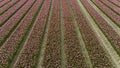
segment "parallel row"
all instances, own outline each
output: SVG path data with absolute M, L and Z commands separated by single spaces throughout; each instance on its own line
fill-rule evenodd
M 120 35 L 115 31 L 115 27 L 111 27 L 109 23 L 93 8 L 89 2 L 90 1 L 82 0 L 0 0 L 0 15 L 1 13 L 0 20 L 0 67 L 3 68 L 25 68 L 23 67 L 30 68 L 49 68 L 47 67 L 54 68 L 74 68 L 80 68 L 78 67 L 85 68 L 113 68 L 114 66 L 119 67 L 119 61 L 118 54 L 120 57 Z M 118 0 L 113 1 L 107 0 L 109 1 L 89 0 L 92 2 L 103 12 L 107 15 L 107 18 L 110 18 L 119 28 L 120 26 L 120 18 L 119 14 L 120 10 L 118 5 Z M 84 16 L 88 14 L 90 18 L 89 20 Z M 110 53 L 110 48 L 114 52 Z M 101 34 L 101 38 L 97 36 Z M 82 12 L 86 10 L 88 10 L 86 12 Z M 107 46 L 111 46 L 108 49 Z M 93 23 L 90 22 L 91 19 Z M 79 1 L 80 3 L 77 2 Z
M 38 14 L 35 13 L 35 10 L 37 13 L 38 9 L 39 8 L 41 8 L 38 6 L 41 6 L 42 2 L 43 1 L 39 0 L 35 1 L 37 0 L 32 1 L 34 0 L 30 1 L 29 1 L 27 6 L 26 4 L 26 7 L 31 5 L 32 7 L 29 11 L 28 13 L 27 11 L 27 16 L 26 14 L 20 23 L 20 25 L 16 28 L 12 34 L 11 36 L 10 34 L 10 36 L 0 49 L 1 51 L 0 58 L 1 62 L 0 60 L 1 66 L 5 67 L 9 67 L 10 63 L 13 62 L 17 61 L 16 60 L 14 61 L 14 60 L 18 54 L 23 45 L 23 44 L 25 41 L 26 37 L 29 32 L 29 31 L 33 25 L 34 16 Z
M 92 8 L 92 7 L 88 2 L 83 0 L 82 2 L 88 11 L 89 13 L 96 22 L 97 25 L 98 23 L 98 25 L 103 32 L 109 40 L 113 45 L 113 46 L 120 56 L 120 42 L 119 44 L 120 40 L 120 37 L 113 29 L 102 17 L 98 14 L 94 8 Z
M 114 21 L 112 22 L 115 22 L 120 28 L 120 21 L 119 23 L 120 19 L 120 16 L 114 12 L 109 8 L 102 3 L 98 0 L 90 0 L 102 11 L 112 20 Z
M 13 7 L 16 3 L 20 1 L 21 0 L 12 0 L 12 1 L 0 8 L 0 15 L 1 15 L 7 11 L 8 9 L 9 11 L 9 8 Z
M 70 11 L 68 3 L 69 3 L 68 0 L 62 0 L 62 7 L 63 5 L 62 11 L 63 17 L 62 21 L 63 21 L 64 28 L 63 32 L 64 30 L 64 37 L 66 52 L 66 64 L 67 66 L 65 67 L 70 68 L 80 68 L 78 67 L 86 68 L 87 66 L 85 61 L 84 56 L 81 49 L 81 46 L 80 46 L 77 34 L 76 27 L 75 29 L 73 18 Z
M 21 1 L 17 2 L 17 4 L 16 4 L 4 13 L 5 14 L 0 15 L 0 27 L 6 23 L 18 10 L 22 7 L 23 7 L 26 2 L 30 0 L 19 0 Z
M 91 26 L 87 23 L 86 19 L 82 13 L 80 8 L 79 7 L 78 3 L 76 2 L 78 1 L 71 0 L 72 5 L 73 7 L 74 13 L 76 17 L 76 22 L 77 20 L 78 24 L 80 30 L 85 43 L 86 47 L 87 50 L 92 64 L 94 68 L 95 67 L 99 68 L 103 67 L 107 67 L 112 68 L 111 63 L 109 59 L 106 54 L 106 53 L 102 47 L 100 46 L 102 46 L 99 42 L 94 32 L 91 28 Z M 82 2 L 85 1 L 87 0 L 82 0 Z
M 114 4 L 115 6 L 120 7 L 120 2 L 116 0 L 107 0 L 110 2 Z
M 95 33 L 95 34 L 98 39 L 100 43 L 101 44 L 103 45 L 101 45 L 103 50 L 104 50 L 106 54 L 105 54 L 109 59 L 111 61 L 113 62 L 111 62 L 114 67 L 119 68 L 120 66 L 120 62 L 119 64 L 120 58 L 118 54 L 117 54 L 115 50 L 112 46 L 111 44 L 105 36 L 104 34 L 98 26 L 93 18 L 88 12 L 84 6 L 85 5 L 81 5 L 83 4 L 78 0 L 79 6 L 81 7 L 82 11 L 86 17 L 87 18 L 87 22 L 91 27 Z M 93 6 L 91 7 L 94 7 L 94 9 L 96 9 L 93 5 L 92 4 L 91 1 L 87 1 Z M 99 10 L 96 10 L 96 12 L 97 11 Z M 101 14 L 100 13 L 100 15 L 101 15 Z M 106 18 L 107 18 L 107 17 L 106 16 Z M 111 65 L 111 64 L 110 63 L 110 65 Z
M 38 9 L 36 14 L 35 15 L 33 19 L 33 23 L 34 23 L 32 27 L 31 26 L 31 31 L 28 32 L 30 32 L 27 39 L 25 40 L 26 42 L 24 43 L 22 48 L 19 54 L 17 60 L 16 58 L 16 62 L 13 66 L 16 68 L 25 67 L 32 68 L 37 66 L 39 62 L 38 59 L 39 61 L 39 57 L 42 47 L 41 49 L 43 41 L 41 40 L 43 40 L 43 36 L 45 32 L 44 31 L 46 27 L 46 24 L 49 11 L 51 3 L 51 0 L 44 0 L 46 1 L 42 0 L 38 0 L 38 1 L 42 1 L 42 6 L 40 5 Z M 40 3 L 41 2 L 37 2 L 36 5 L 39 5 Z
M 11 1 L 12 0 L 2 0 L 0 3 L 0 9 L 2 7 Z
M 120 8 L 114 5 L 108 1 L 107 0 L 105 1 L 99 1 L 105 5 L 117 14 L 120 15 Z
M 7 39 L 8 37 L 9 39 L 9 37 L 17 27 L 17 25 L 18 27 L 21 21 L 30 9 L 33 2 L 34 1 L 30 1 L 26 2 L 28 1 L 24 1 L 20 0 L 22 1 L 19 3 L 23 3 L 20 5 L 24 5 L 22 6 L 21 7 L 18 11 L 19 12 L 14 13 L 16 14 L 11 17 L 10 18 L 10 19 L 5 21 L 5 24 L 1 27 L 0 28 L 0 34 L 1 32 L 0 37 L 0 48 Z M 3 16 L 3 18 L 4 18 L 4 17 Z
M 48 33 L 47 40 L 45 45 L 46 45 L 44 57 L 43 63 L 42 67 L 45 68 L 50 68 L 48 67 L 53 68 L 58 68 L 56 67 L 60 68 L 61 67 L 61 63 L 60 60 L 61 62 L 60 52 L 60 48 L 61 40 L 60 35 L 61 37 L 60 32 L 60 17 L 59 19 L 60 15 L 60 10 L 59 12 L 60 6 L 60 2 L 59 4 L 60 0 L 53 0 L 52 9 L 51 17 L 50 20 Z

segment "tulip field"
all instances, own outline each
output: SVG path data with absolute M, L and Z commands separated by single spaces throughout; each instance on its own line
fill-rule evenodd
M 120 0 L 0 0 L 0 68 L 120 68 Z

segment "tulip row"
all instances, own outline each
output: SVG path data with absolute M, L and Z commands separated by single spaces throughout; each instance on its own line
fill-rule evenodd
M 20 1 L 21 0 L 15 0 L 17 1 L 12 0 L 12 1 L 0 8 L 0 15 L 4 13 L 8 10 L 10 10 L 8 9 L 14 6 L 14 5 Z
M 11 1 L 12 0 L 2 0 L 0 3 L 0 9 L 2 7 Z
M 0 16 L 0 26 L 1 28 L 3 24 L 4 25 L 6 22 L 7 21 L 17 12 L 20 8 L 24 6 L 24 4 L 29 0 L 19 0 L 21 1 L 17 2 L 17 4 L 16 4 L 8 10 L 6 11 L 1 15 Z
M 73 8 L 75 16 L 76 14 L 76 19 L 78 23 L 79 27 L 80 30 L 86 46 L 86 48 L 88 52 L 91 62 L 93 66 L 94 67 L 99 68 L 103 67 L 107 67 L 112 68 L 111 65 L 111 63 L 109 59 L 106 54 L 106 53 L 102 47 L 102 46 L 98 40 L 94 32 L 91 28 L 91 27 L 88 23 L 90 22 L 86 21 L 86 19 L 81 11 L 81 10 L 77 2 L 78 1 L 72 0 L 71 1 Z M 81 0 L 81 1 L 86 8 L 87 8 L 91 7 L 86 5 L 90 5 L 87 3 L 87 0 Z M 95 13 L 94 15 L 96 15 Z
M 30 0 L 31 4 L 32 4 L 30 9 L 20 23 L 20 25 L 16 28 L 12 34 L 11 36 L 10 34 L 10 36 L 0 49 L 0 60 L 1 66 L 6 67 L 8 67 L 9 66 L 11 62 L 16 62 L 14 60 L 18 54 L 23 45 L 23 44 L 25 41 L 26 37 L 30 30 L 33 25 L 34 21 L 33 23 L 34 17 L 35 14 L 36 16 L 35 10 L 36 12 L 39 7 L 40 9 L 39 4 L 40 6 L 42 2 L 40 1 L 42 0 L 36 0 L 38 1 L 34 0 L 36 1 Z M 25 7 L 29 6 L 31 6 L 27 4 Z
M 99 1 L 102 3 L 113 11 L 117 14 L 120 15 L 120 8 L 116 6 L 107 0 L 103 1 Z
M 53 0 L 52 6 L 52 10 L 50 20 L 50 21 L 49 25 L 50 23 L 47 37 L 46 46 L 45 53 L 43 63 L 43 68 L 50 68 L 48 67 L 58 68 L 56 67 L 60 68 L 61 63 L 60 62 L 61 57 L 59 56 L 61 56 L 60 53 L 61 40 L 61 36 L 60 33 L 61 35 L 60 30 L 60 2 L 59 4 L 60 0 Z
M 120 21 L 119 23 L 120 19 L 120 16 L 114 12 L 112 11 L 111 10 L 111 9 L 106 6 L 98 0 L 91 0 L 97 7 L 107 15 L 110 19 L 114 21 L 116 25 L 120 26 Z
M 28 39 L 24 41 L 26 41 L 26 42 L 23 47 L 19 55 L 17 60 L 16 61 L 15 68 L 22 68 L 20 67 L 24 68 L 22 67 L 32 68 L 36 67 L 39 62 L 39 55 L 41 51 L 42 48 L 41 47 L 43 42 L 42 39 L 43 41 L 43 36 L 45 32 L 44 31 L 46 27 L 48 15 L 49 11 L 50 13 L 49 9 L 50 11 L 51 0 L 44 0 L 46 1 L 42 0 L 45 2 L 43 2 L 43 6 L 39 10 L 36 15 L 39 15 L 35 17 L 37 19 L 33 22 L 35 22 L 33 27 L 30 32 L 28 36 Z M 39 5 L 39 2 L 36 4 Z M 37 0 L 39 1 L 41 0 Z
M 120 42 L 119 44 L 120 40 L 120 37 L 113 29 L 108 23 L 108 22 L 105 21 L 96 11 L 87 1 L 84 1 L 83 3 L 90 14 L 96 22 L 97 25 L 98 23 L 98 25 L 103 32 L 109 40 L 113 45 L 113 46 L 118 53 L 119 55 L 120 53 Z
M 64 38 L 66 50 L 66 59 L 67 63 L 65 64 L 67 64 L 67 68 L 77 68 L 81 67 L 82 68 L 86 68 L 87 65 L 86 64 L 84 56 L 82 51 L 81 46 L 79 43 L 78 36 L 77 37 L 76 27 L 73 25 L 75 25 L 73 20 L 73 16 L 72 16 L 70 11 L 72 10 L 69 9 L 70 5 L 69 7 L 69 2 L 66 0 L 62 0 L 62 2 L 63 10 L 62 8 L 63 18 L 64 32 Z

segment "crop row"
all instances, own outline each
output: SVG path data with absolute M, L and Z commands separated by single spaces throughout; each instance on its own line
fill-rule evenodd
M 110 2 L 106 0 L 107 1 L 99 1 L 102 3 L 113 11 L 115 11 L 113 12 L 119 15 L 120 15 L 120 8 L 114 5 Z
M 4 45 L 3 44 L 12 33 L 19 24 L 24 17 L 28 11 L 27 9 L 31 8 L 29 7 L 32 3 L 33 2 L 28 2 L 23 4 L 24 6 L 20 8 L 20 9 L 18 12 L 17 11 L 15 15 L 8 20 L 6 22 L 0 29 L 0 34 L 1 32 L 0 37 L 0 46 Z
M 44 54 L 43 68 L 47 68 L 52 67 L 50 68 L 54 67 L 52 68 L 58 68 L 56 67 L 60 68 L 61 65 L 60 60 L 61 62 L 60 58 L 61 60 L 60 55 L 60 46 L 61 42 L 60 44 L 61 40 L 60 35 L 61 37 L 60 32 L 60 20 L 59 16 L 60 18 L 60 13 L 59 8 L 60 10 L 60 6 L 59 3 L 60 5 L 59 1 L 61 0 L 53 0 L 53 2 L 52 7 L 53 5 L 52 10 L 50 21 L 50 26 L 49 27 L 48 34 L 46 43 L 45 56 Z
M 12 0 L 4 0 L 0 2 L 0 9 L 2 7 L 11 1 Z
M 64 38 L 66 49 L 66 59 L 67 63 L 66 61 L 67 67 L 68 68 L 78 68 L 79 66 L 83 68 L 86 68 L 86 64 L 85 59 L 82 52 L 81 47 L 79 43 L 78 37 L 77 34 L 76 29 L 74 25 L 73 17 L 72 16 L 69 8 L 68 1 L 66 0 L 62 0 L 62 2 L 63 10 L 62 8 L 63 18 L 64 32 Z
M 83 3 L 90 14 L 96 22 L 97 26 L 98 25 L 105 35 L 113 45 L 113 46 L 120 56 L 120 42 L 119 44 L 120 40 L 120 37 L 113 29 L 102 17 L 98 14 L 94 8 L 92 8 L 92 6 L 86 1 L 83 2 Z
M 115 13 L 116 12 L 111 11 L 111 9 L 110 9 L 98 0 L 91 0 L 102 12 L 106 15 L 114 22 L 115 22 L 116 25 L 120 26 L 120 21 L 119 23 L 120 19 L 120 16 Z
M 4 6 L 0 8 L 0 15 L 2 15 L 5 11 L 9 10 L 9 8 L 13 7 L 16 3 L 20 1 L 21 0 L 17 0 L 15 1 L 13 0 Z
M 7 40 L 4 44 L 0 49 L 1 50 L 0 59 L 1 65 L 7 67 L 5 66 L 9 66 L 9 65 L 12 61 L 13 59 L 13 62 L 15 58 L 19 52 L 19 51 L 22 47 L 27 35 L 27 32 L 28 34 L 30 29 L 33 25 L 33 22 L 32 22 L 34 19 L 34 15 L 36 15 L 34 11 L 37 11 L 38 8 L 41 8 L 39 6 L 41 2 L 41 0 L 36 0 L 38 1 L 34 0 L 36 1 L 30 0 L 32 1 L 28 1 L 31 2 L 32 6 L 31 4 L 32 7 L 27 13 L 26 15 L 22 20 L 19 26 L 15 29 L 13 33 Z M 27 4 L 26 7 L 28 6 Z
M 39 51 L 40 52 L 42 48 L 41 49 L 42 44 L 43 40 L 42 42 L 44 31 L 45 27 L 46 29 L 46 24 L 49 11 L 50 5 L 51 0 L 45 0 L 47 1 L 42 0 L 43 5 L 41 10 L 40 7 L 42 6 L 40 6 L 38 11 L 37 12 L 36 16 L 35 17 L 36 20 L 33 21 L 35 22 L 31 32 L 30 33 L 27 40 L 22 49 L 19 56 L 18 57 L 17 62 L 16 60 L 15 68 L 24 67 L 33 68 L 31 67 L 36 67 L 39 61 L 38 62 L 39 58 L 39 53 L 40 55 Z M 39 5 L 39 4 L 40 3 L 36 4 Z M 37 0 L 39 1 L 41 0 Z
M 112 68 L 111 66 L 111 62 L 110 62 L 108 57 L 107 57 L 106 53 L 102 47 L 100 46 L 102 46 L 99 42 L 94 32 L 91 28 L 89 24 L 87 23 L 86 19 L 80 9 L 77 3 L 77 1 L 71 0 L 73 2 L 71 2 L 73 6 L 74 12 L 76 16 L 76 19 L 78 23 L 79 27 L 80 30 L 86 46 L 86 48 L 88 52 L 89 56 L 91 60 L 91 62 L 94 68 L 95 67 L 99 68 L 103 67 L 107 67 Z M 86 0 L 81 0 L 81 2 L 85 5 L 89 5 L 86 3 Z M 86 6 L 88 7 L 90 6 Z
M 107 0 L 110 2 L 114 4 L 115 6 L 120 7 L 120 2 L 116 0 Z
M 24 6 L 24 4 L 29 0 L 21 0 L 11 8 L 9 10 L 5 11 L 5 13 L 0 16 L 0 27 L 6 23 L 6 21 L 8 21 L 20 8 Z

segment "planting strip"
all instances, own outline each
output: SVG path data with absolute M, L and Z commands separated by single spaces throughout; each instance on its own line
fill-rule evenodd
M 119 21 L 120 21 L 120 18 L 119 18 L 120 16 L 116 14 L 112 11 L 107 6 L 103 5 L 103 3 L 100 2 L 99 3 L 101 3 L 103 5 L 103 7 L 102 6 L 99 6 L 99 4 L 98 5 L 95 3 L 95 1 L 91 0 L 92 3 L 94 3 L 94 5 L 95 5 L 120 28 L 120 22 Z M 103 7 L 105 7 L 105 9 Z M 97 1 L 97 0 L 96 0 Z
M 103 20 L 104 18 L 101 18 L 101 16 L 99 16 L 99 13 L 97 14 L 97 11 L 90 5 L 91 9 L 88 10 L 89 13 L 91 13 L 90 15 L 92 16 L 95 22 L 95 21 L 99 28 L 102 30 L 102 31 L 108 39 L 110 42 L 112 44 L 113 48 L 115 49 L 119 56 L 120 56 L 120 46 L 119 45 L 120 45 L 119 41 L 120 42 L 120 35 L 115 32 L 113 28 L 109 24 L 107 24 L 107 22 L 105 20 Z M 92 12 L 92 10 L 91 10 L 93 8 L 94 12 Z M 90 10 L 91 12 L 89 12 Z M 95 15 L 94 13 L 96 13 Z M 98 18 L 97 20 L 96 18 Z M 88 4 L 89 7 L 89 4 Z M 93 13 L 93 16 L 92 13 Z M 98 15 L 96 16 L 96 15 Z M 86 8 L 87 8 L 87 7 Z M 101 19 L 101 20 L 100 19 Z M 118 31 L 119 32 L 119 31 Z
M 83 11 L 84 14 L 87 19 L 89 24 L 90 24 L 92 29 L 93 29 L 97 36 L 100 42 L 103 46 L 101 47 L 105 48 L 106 52 L 108 53 L 110 57 L 113 62 L 112 62 L 115 67 L 118 68 L 120 67 L 120 58 L 112 46 L 108 40 L 104 35 L 97 25 L 96 25 L 94 21 L 87 11 L 79 0 L 77 0 L 79 4 L 79 5 Z
M 22 53 L 23 50 L 24 52 L 24 49 L 27 43 L 28 42 L 32 32 L 35 26 L 38 19 L 38 17 L 41 11 L 42 5 L 43 7 L 44 0 L 41 0 L 40 4 L 36 12 L 35 11 L 35 15 L 34 15 L 31 23 L 29 27 L 28 26 L 28 31 L 26 32 L 25 37 L 21 43 L 20 44 L 21 46 L 17 52 L 13 62 L 10 66 L 12 68 L 20 67 L 18 66 L 23 67 L 25 66 L 19 66 L 21 65 L 16 63 L 20 62 L 19 61 L 20 57 Z M 39 5 L 37 4 L 36 3 L 40 3 L 38 2 L 36 1 L 38 1 L 40 0 L 35 1 L 37 2 L 33 5 Z M 29 60 L 28 57 L 27 60 Z M 24 59 L 23 61 L 25 61 Z M 29 44 L 29 46 L 30 46 L 30 45 Z M 23 58 L 23 57 L 22 56 L 22 58 Z M 26 62 L 26 64 L 27 64 L 27 63 Z M 28 67 L 29 67 L 29 66 L 28 65 Z
M 25 4 L 30 0 L 27 0 L 22 4 L 19 2 L 16 4 L 11 8 L 2 15 L 0 17 L 0 21 L 1 19 L 0 23 L 0 27 L 1 27 L 14 15 L 18 10 L 24 6 L 24 4 Z M 15 7 L 18 6 L 19 3 L 19 7 L 17 8 Z M 16 8 L 14 12 L 13 9 L 15 8 Z M 11 14 L 10 11 L 13 11 Z M 7 17 L 7 18 L 4 17 L 8 16 Z M 22 3 L 22 0 L 21 1 Z M 15 6 L 15 5 L 16 5 L 17 6 Z M 9 14 L 11 15 L 8 15 Z
M 29 30 L 30 30 L 33 24 L 32 22 L 34 21 L 34 15 L 36 15 L 35 12 L 32 12 L 36 10 L 36 13 L 38 8 L 40 9 L 40 7 L 38 7 L 39 3 L 38 5 L 34 4 L 34 8 L 33 6 L 29 12 L 28 11 L 29 15 L 28 13 L 23 20 L 21 22 L 20 26 L 16 28 L 16 30 L 14 32 L 9 38 L 6 42 L 1 49 L 0 49 L 2 54 L 0 54 L 1 63 L 4 63 L 4 65 L 8 65 L 4 62 L 8 62 L 9 60 L 9 63 L 12 62 L 13 58 L 15 58 L 15 56 L 19 50 L 19 48 L 22 48 L 22 44 L 24 43 L 26 39 L 28 34 L 29 34 Z M 34 2 L 38 3 L 40 2 L 36 2 L 36 0 L 32 2 L 36 3 Z M 3 57 L 5 56 L 2 55 L 6 55 L 8 56 Z M 4 60 L 2 60 L 3 58 L 4 57 Z
M 5 5 L 9 3 L 11 0 L 2 0 L 4 1 L 0 2 L 0 8 L 1 8 Z M 6 1 L 8 2 L 5 2 Z M 4 4 L 1 4 L 2 3 Z
M 37 62 L 39 63 L 36 64 L 36 68 L 42 68 L 42 67 L 44 56 L 45 51 L 46 47 L 46 43 L 48 35 L 48 29 L 49 31 L 48 27 L 49 28 L 51 13 L 52 13 L 52 9 L 53 5 L 52 7 L 53 1 L 54 0 L 51 0 L 50 6 L 48 14 L 46 23 L 45 28 L 43 34 L 41 42 L 42 41 L 40 48 L 38 57 L 38 61 Z
M 109 17 L 105 15 L 104 12 L 103 12 L 96 6 L 89 0 L 90 1 L 88 1 L 91 6 L 95 9 L 102 18 L 104 18 L 105 21 L 114 29 L 116 33 L 120 36 L 120 28 L 109 18 L 107 18 Z
M 16 27 L 17 28 L 17 26 L 19 26 L 19 24 L 30 9 L 31 7 L 28 8 L 28 10 L 25 11 L 25 12 L 23 12 L 23 14 L 21 14 L 20 19 L 19 16 L 18 16 L 19 14 L 15 14 L 16 16 L 12 16 L 15 17 L 15 18 L 10 18 L 10 20 L 8 20 L 5 25 L 3 25 L 3 27 L 2 26 L 0 31 L 1 33 L 4 33 L 0 35 L 0 48 L 5 42 L 7 40 L 7 38 L 9 38 L 10 35 L 12 34 Z M 23 6 L 21 9 L 24 9 L 25 7 Z M 21 10 L 18 11 L 18 13 L 21 12 Z M 16 23 L 15 25 L 12 25 L 12 24 L 14 24 L 14 22 Z M 27 3 L 25 3 L 25 6 Z M 17 18 L 16 20 L 15 18 Z M 13 22 L 12 20 L 14 20 Z M 12 21 L 12 23 L 10 23 Z M 12 25 L 12 27 L 10 27 Z M 6 29 L 4 29 L 5 27 Z M 17 17 L 16 16 L 17 16 Z
M 108 1 L 107 0 L 105 1 L 99 0 L 99 1 L 109 8 L 109 10 L 110 8 L 112 12 L 113 11 L 115 13 L 120 16 L 120 8 L 118 7 L 117 7 Z M 110 6 L 110 4 L 111 4 L 111 5 Z
M 110 2 L 115 5 L 115 6 L 120 7 L 120 2 L 119 2 L 116 0 L 107 0 Z
M 47 37 L 46 46 L 44 58 L 43 63 L 43 68 L 54 67 L 52 68 L 56 68 L 59 67 L 57 68 L 61 67 L 61 66 L 60 60 L 61 61 L 60 57 L 61 59 L 60 54 L 60 41 L 61 41 L 60 37 L 61 39 L 60 34 L 60 18 L 58 17 L 60 17 L 59 13 L 60 15 L 59 8 L 60 10 L 60 6 L 59 3 L 60 5 L 59 1 L 61 0 L 53 0 L 52 6 L 55 7 L 51 9 L 55 9 L 50 12 L 52 12 L 51 15 L 49 28 Z
M 86 68 L 87 67 L 84 56 L 82 52 L 81 45 L 80 47 L 79 41 L 76 30 L 74 25 L 74 21 L 72 17 L 72 15 L 70 11 L 68 3 L 70 2 L 67 0 L 66 1 L 62 0 L 62 8 L 63 6 L 62 10 L 63 12 L 62 13 L 63 15 L 62 19 L 63 17 L 62 22 L 63 20 L 64 30 L 64 42 L 66 50 L 65 53 L 66 51 L 66 68 L 73 68 L 71 67 L 76 68 L 80 68 L 78 67 Z
M 1 16 L 3 14 L 16 4 L 21 0 L 15 0 L 17 1 L 12 0 L 11 2 L 1 8 L 0 9 L 1 12 L 0 13 Z
M 76 30 L 79 42 L 79 43 L 81 46 L 82 52 L 85 58 L 86 64 L 88 68 L 93 68 L 93 66 L 90 59 L 88 52 L 86 48 L 86 46 L 82 37 L 81 33 L 79 29 L 79 27 L 76 20 L 72 6 L 70 2 L 70 0 L 69 1 L 69 8 L 73 17 L 74 23 L 75 28 Z M 71 7 L 71 8 L 70 9 L 70 7 Z

